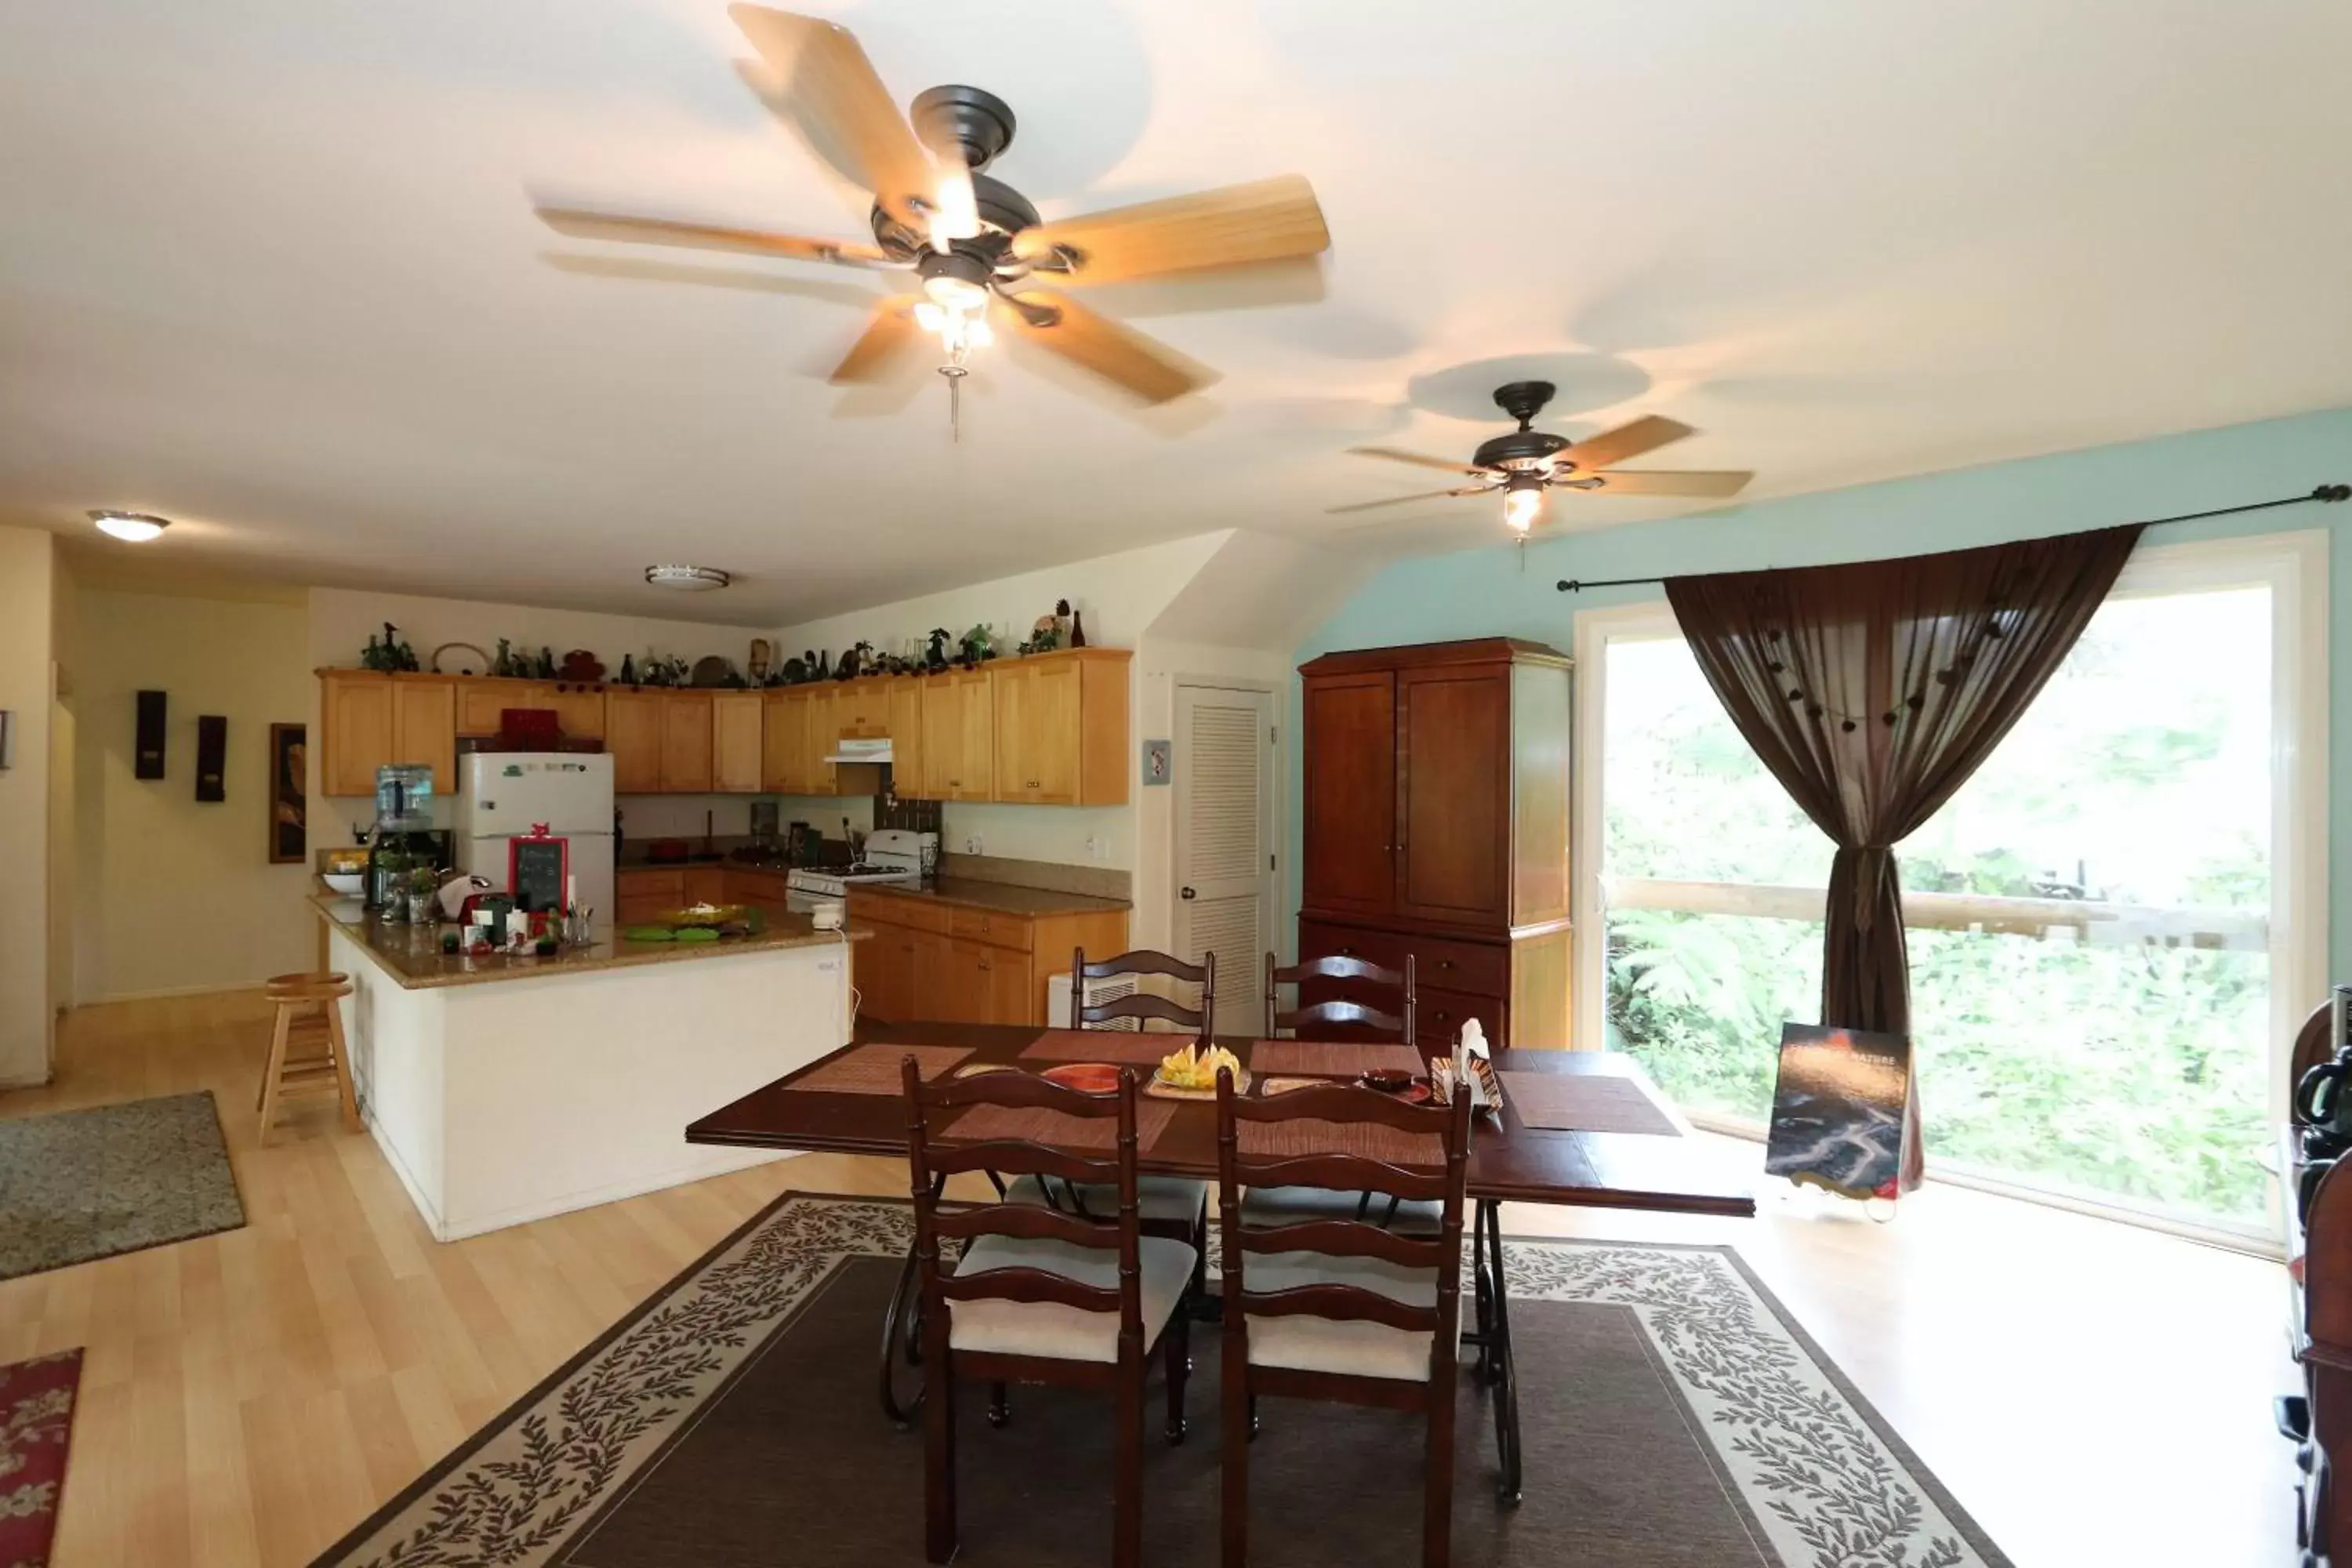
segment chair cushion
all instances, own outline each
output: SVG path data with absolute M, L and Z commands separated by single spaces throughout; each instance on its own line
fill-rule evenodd
M 1332 1320 L 1300 1315 L 1267 1317 L 1252 1314 L 1247 1319 L 1248 1360 L 1253 1364 L 1420 1383 L 1429 1379 L 1432 1336 L 1370 1321 Z M 1408 1268 L 1379 1259 L 1297 1252 L 1248 1257 L 1243 1283 L 1248 1294 L 1268 1293 L 1322 1282 L 1360 1286 L 1412 1305 L 1429 1306 L 1436 1300 L 1437 1270 Z
M 950 1302 L 951 1349 L 1104 1363 L 1118 1361 L 1118 1313 L 1089 1311 L 1057 1303 L 980 1300 Z M 959 1279 L 992 1269 L 1021 1267 L 1040 1268 L 1088 1286 L 1108 1288 L 1117 1286 L 1118 1251 L 1053 1240 L 983 1236 L 967 1247 L 955 1273 Z M 1192 1247 L 1171 1238 L 1146 1236 L 1139 1238 L 1140 1314 L 1147 1349 L 1154 1342 L 1188 1287 L 1197 1256 Z
M 1307 1186 L 1252 1187 L 1244 1192 L 1241 1220 L 1245 1226 L 1258 1228 L 1318 1220 L 1358 1218 L 1365 1195 L 1361 1191 L 1344 1191 Z M 1390 1197 L 1376 1194 L 1361 1218 L 1401 1235 L 1437 1235 L 1443 1225 L 1443 1204 L 1433 1200 L 1398 1201 L 1393 1216 L 1389 1216 Z
M 1159 1175 L 1140 1175 L 1138 1179 L 1139 1216 L 1145 1221 L 1195 1225 L 1201 1221 L 1209 1185 L 1206 1182 Z M 1106 1220 L 1117 1217 L 1117 1187 L 1108 1184 L 1076 1184 L 1085 1216 Z M 1006 1202 L 1034 1205 L 1046 1203 L 1040 1177 L 1022 1174 L 1007 1185 Z M 1064 1192 L 1069 1184 L 1055 1177 L 1052 1191 L 1058 1203 L 1052 1205 L 1071 1212 Z

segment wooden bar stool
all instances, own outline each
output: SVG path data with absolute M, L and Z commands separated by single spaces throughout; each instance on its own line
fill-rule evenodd
M 259 1142 L 267 1145 L 278 1117 L 281 1095 L 329 1091 L 339 1095 L 344 1125 L 355 1131 L 361 1127 L 339 1001 L 353 990 L 346 973 L 329 973 L 281 974 L 266 981 L 265 994 L 276 1008 L 271 1045 L 257 1100 L 260 1115 Z

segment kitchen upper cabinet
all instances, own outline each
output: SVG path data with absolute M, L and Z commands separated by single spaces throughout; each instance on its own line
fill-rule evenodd
M 887 678 L 861 678 L 834 687 L 834 739 L 845 735 L 873 739 L 887 733 L 891 710 L 889 688 L 902 681 Z
M 761 787 L 763 761 L 762 700 L 759 693 L 729 691 L 712 696 L 712 788 L 721 793 L 758 793 Z
M 1390 669 L 1309 678 L 1302 689 L 1304 724 L 1302 890 L 1307 907 L 1376 916 L 1391 913 L 1396 899 L 1396 677 Z
M 709 693 L 668 691 L 661 694 L 660 788 L 666 793 L 707 793 L 713 789 L 713 701 Z
M 321 794 L 330 796 L 373 795 L 378 768 L 390 763 L 431 766 L 435 792 L 445 795 L 454 789 L 457 712 L 456 680 L 422 676 L 396 676 L 367 671 L 321 671 Z
M 613 756 L 615 794 L 656 794 L 662 790 L 663 721 L 664 696 L 662 692 L 613 689 L 606 692 L 606 751 Z
M 570 686 L 556 688 L 550 702 L 542 705 L 554 707 L 562 732 L 568 738 L 601 738 L 604 735 L 605 693 L 603 688 L 593 686 Z
M 963 733 L 961 701 L 952 674 L 926 676 L 918 680 L 920 736 L 920 791 L 923 799 L 951 800 L 961 779 Z
M 1129 655 L 1123 650 L 1090 648 L 1035 656 L 989 667 L 993 689 L 994 763 L 992 798 L 1002 802 L 1043 805 L 1118 805 L 1129 799 Z
M 889 682 L 887 731 L 893 746 L 893 779 L 901 796 L 930 799 L 922 743 L 922 680 L 901 679 Z
M 502 729 L 502 714 L 507 708 L 531 706 L 519 698 L 519 688 L 512 683 L 496 679 L 471 679 L 465 681 L 459 692 L 458 733 L 467 736 L 487 736 L 498 733 Z
M 804 733 L 806 708 L 796 693 L 787 689 L 769 690 L 762 695 L 761 789 L 772 794 L 798 794 L 799 753 Z
M 600 686 L 527 682 L 506 678 L 458 678 L 457 682 L 458 734 L 462 736 L 491 736 L 504 729 L 503 715 L 509 709 L 542 710 L 554 711 L 560 730 L 567 738 L 602 738 L 605 731 L 605 690 Z

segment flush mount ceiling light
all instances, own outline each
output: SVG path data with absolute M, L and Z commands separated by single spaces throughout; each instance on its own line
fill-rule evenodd
M 645 579 L 651 585 L 684 592 L 705 592 L 725 587 L 731 582 L 730 574 L 723 570 L 684 564 L 656 564 L 645 568 Z
M 100 531 L 116 539 L 134 542 L 148 542 L 160 537 L 170 525 L 169 520 L 147 514 L 112 510 L 92 510 L 87 514 Z

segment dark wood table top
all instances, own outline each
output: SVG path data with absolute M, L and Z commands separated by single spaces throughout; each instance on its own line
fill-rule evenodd
M 1620 1053 L 1502 1050 L 1494 1054 L 1496 1068 L 1507 1071 L 1615 1076 L 1638 1084 L 1684 1136 L 1536 1130 L 1522 1125 L 1507 1092 L 1501 1127 L 1482 1115 L 1474 1135 L 1467 1177 L 1471 1198 L 1745 1216 L 1755 1214 L 1751 1172 L 1740 1162 L 1689 1135 L 1690 1126 L 1655 1090 L 1635 1062 Z M 902 1160 L 906 1157 L 906 1110 L 898 1096 L 792 1090 L 786 1087 L 834 1057 L 829 1056 L 695 1121 L 685 1131 L 689 1142 L 870 1155 Z M 1019 1058 L 1042 1031 L 1036 1026 L 861 1024 L 856 1042 L 969 1047 L 968 1062 L 1015 1062 L 1031 1069 L 1050 1064 Z M 1139 1162 L 1146 1173 L 1215 1179 L 1215 1109 L 1210 1102 L 1181 1102 L 1171 1123 Z M 1253 1041 L 1246 1037 L 1219 1038 L 1247 1066 Z M 1183 1042 L 1170 1034 L 1171 1050 Z

